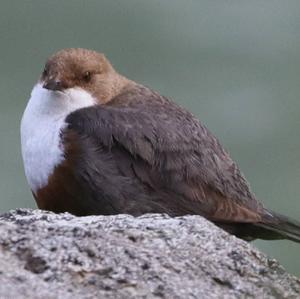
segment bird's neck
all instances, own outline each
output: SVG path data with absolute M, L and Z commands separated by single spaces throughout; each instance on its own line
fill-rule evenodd
M 99 84 L 99 89 L 94 95 L 96 99 L 97 99 L 99 104 L 105 104 L 109 102 L 114 98 L 119 95 L 125 90 L 132 87 L 133 86 L 138 85 L 135 82 L 117 73 L 113 72 L 112 74 L 107 76 L 105 82 L 101 83 L 104 85 Z

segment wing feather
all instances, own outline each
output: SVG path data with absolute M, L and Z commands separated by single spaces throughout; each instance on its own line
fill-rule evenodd
M 263 206 L 257 201 L 242 173 L 212 133 L 207 130 L 195 116 L 166 98 L 144 87 L 139 86 L 132 90 L 125 92 L 106 105 L 89 107 L 76 111 L 67 117 L 68 129 L 74 131 L 81 136 L 86 136 L 98 142 L 112 154 L 117 164 L 124 165 L 131 171 L 123 169 L 122 173 L 133 177 L 147 190 L 158 197 L 166 196 L 161 200 L 170 202 L 170 207 L 178 205 L 184 213 L 202 214 L 213 220 L 220 221 L 240 221 L 245 222 L 258 221 L 263 210 Z

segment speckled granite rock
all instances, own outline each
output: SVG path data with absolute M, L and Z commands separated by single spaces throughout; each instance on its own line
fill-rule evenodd
M 56 298 L 71 299 L 82 298 L 300 298 L 300 280 L 287 273 L 276 261 L 271 260 L 247 243 L 229 235 L 199 216 L 189 216 L 177 218 L 170 218 L 164 215 L 147 215 L 137 218 L 128 215 L 108 216 L 75 217 L 69 214 L 56 214 L 35 210 L 20 209 L 0 215 L 0 298 Z

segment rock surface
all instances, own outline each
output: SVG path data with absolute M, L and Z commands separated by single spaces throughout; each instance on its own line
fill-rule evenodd
M 128 215 L 106 216 L 75 217 L 67 213 L 58 215 L 44 211 L 19 209 L 0 216 L 0 298 L 48 298 L 61 298 L 65 299 L 88 298 L 294 298 L 300 298 L 300 280 L 287 273 L 276 261 L 271 260 L 247 243 L 226 233 L 199 216 L 189 216 L 177 218 L 170 218 L 164 215 L 147 215 L 137 218 Z

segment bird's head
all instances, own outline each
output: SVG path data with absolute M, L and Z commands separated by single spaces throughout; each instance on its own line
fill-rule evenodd
M 40 78 L 40 82 L 44 89 L 59 93 L 63 93 L 75 88 L 81 89 L 87 92 L 97 99 L 101 103 L 105 103 L 110 100 L 113 96 L 117 94 L 121 87 L 125 85 L 127 80 L 116 72 L 106 57 L 101 53 L 90 50 L 78 48 L 70 48 L 61 50 L 49 58 L 46 63 L 44 69 Z

